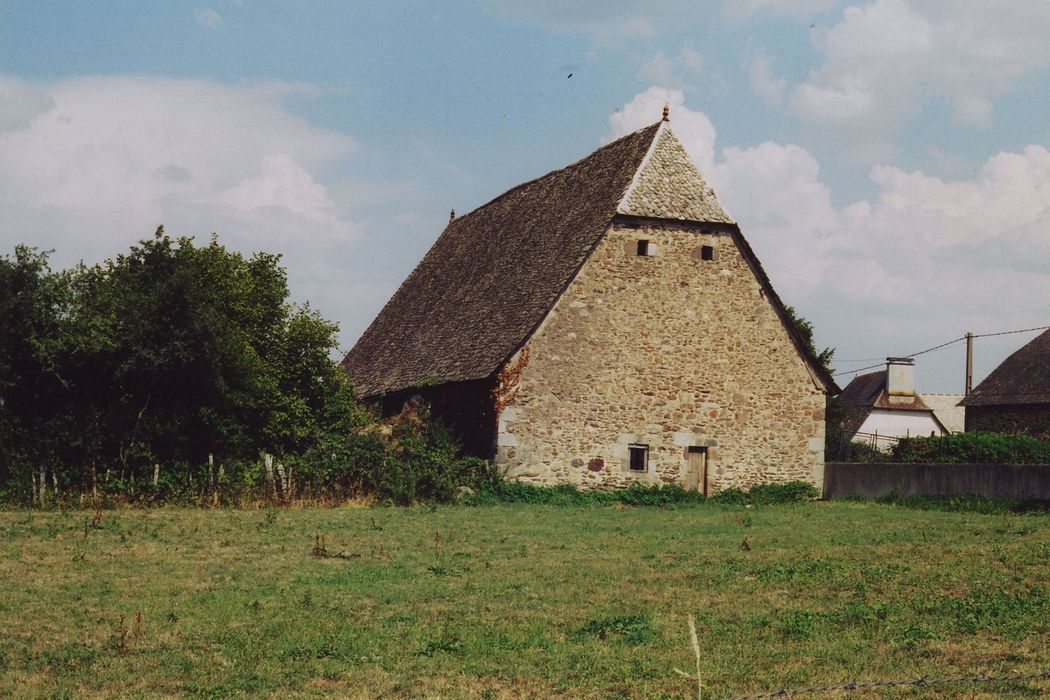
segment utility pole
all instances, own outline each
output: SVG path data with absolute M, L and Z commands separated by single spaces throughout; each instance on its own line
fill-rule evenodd
M 966 365 L 965 388 L 965 394 L 969 395 L 972 391 L 973 365 L 973 340 L 974 336 L 972 332 L 966 332 Z

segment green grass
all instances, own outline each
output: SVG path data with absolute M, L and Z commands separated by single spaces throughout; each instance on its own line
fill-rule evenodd
M 918 510 L 883 504 L 806 502 L 753 508 L 711 503 L 664 507 L 511 504 L 473 507 L 280 510 L 218 510 L 166 509 L 105 511 L 96 529 L 88 512 L 0 511 L 0 697 L 154 696 L 547 697 L 687 697 L 696 687 L 671 670 L 694 668 L 686 616 L 696 617 L 707 698 L 780 688 L 867 679 L 1026 671 L 1050 668 L 1050 516 L 1043 513 L 984 513 Z M 1050 683 L 1042 682 L 887 691 L 877 697 L 1040 697 L 1050 692 Z M 315 556 L 316 534 L 324 534 L 324 556 Z

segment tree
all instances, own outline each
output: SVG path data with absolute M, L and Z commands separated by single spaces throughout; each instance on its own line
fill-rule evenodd
M 206 467 L 213 455 L 217 464 L 254 463 L 262 450 L 296 461 L 334 434 L 350 435 L 366 416 L 332 355 L 337 346 L 337 327 L 306 306 L 291 305 L 285 272 L 277 255 L 257 253 L 249 257 L 225 249 L 214 236 L 208 245 L 196 246 L 192 238 L 171 238 L 160 228 L 152 238 L 101 264 L 54 274 L 47 265 L 47 254 L 19 246 L 13 259 L 0 258 L 0 453 L 2 483 L 28 483 L 32 471 L 35 497 L 40 472 L 82 488 L 95 483 L 96 475 L 109 474 L 118 490 L 153 480 L 155 465 L 163 465 L 164 474 L 183 483 L 214 483 L 216 474 Z
M 786 306 L 785 308 L 796 330 L 806 345 L 809 351 L 813 356 L 829 374 L 832 373 L 831 364 L 836 349 L 828 346 L 818 352 L 814 343 L 814 329 L 812 323 L 797 313 L 795 309 L 790 306 Z
M 17 246 L 13 258 L 0 256 L 0 355 L 0 476 L 7 485 L 31 490 L 33 500 L 41 499 L 58 484 L 57 469 L 70 446 L 71 417 L 62 408 L 68 400 L 70 389 L 67 378 L 63 375 L 64 325 L 71 299 L 69 274 L 52 272 L 48 262 L 49 253 L 25 246 Z

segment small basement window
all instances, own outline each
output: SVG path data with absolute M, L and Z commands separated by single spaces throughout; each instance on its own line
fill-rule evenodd
M 701 247 L 701 259 L 709 261 L 714 259 L 714 247 L 705 245 Z
M 648 464 L 649 446 L 642 444 L 631 444 L 629 447 L 629 471 L 646 472 L 648 468 Z
M 646 239 L 642 239 L 637 241 L 637 256 L 652 256 L 656 255 L 656 244 L 651 241 Z

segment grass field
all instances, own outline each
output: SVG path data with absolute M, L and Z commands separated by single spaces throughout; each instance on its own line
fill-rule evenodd
M 105 511 L 96 525 L 90 512 L 0 511 L 0 697 L 115 695 L 437 697 L 695 697 L 695 686 L 671 670 L 695 668 L 686 615 L 696 616 L 706 699 L 785 687 L 863 679 L 1032 671 L 1050 667 L 1050 516 L 922 511 L 878 504 L 813 502 L 748 509 L 711 503 L 673 508 L 564 507 L 531 505 L 395 509 L 221 510 L 162 509 Z M 849 697 L 1038 697 L 1050 694 L 1050 682 L 1032 682 L 854 693 Z M 327 557 L 318 555 L 316 534 L 323 534 Z

